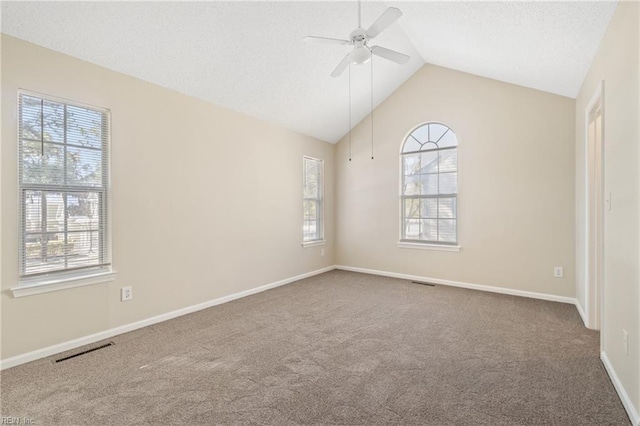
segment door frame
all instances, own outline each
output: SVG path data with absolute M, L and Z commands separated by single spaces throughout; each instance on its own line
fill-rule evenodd
M 605 126 L 604 81 L 601 80 L 585 110 L 585 177 L 585 245 L 584 249 L 585 305 L 586 327 L 599 330 L 603 330 L 604 306 L 604 227 L 605 199 L 610 202 L 605 196 L 604 185 L 604 175 L 605 155 L 604 146 Z M 590 137 L 590 128 L 593 114 L 600 110 L 599 147 L 595 133 L 592 141 Z M 594 160 L 599 162 L 600 176 L 595 175 L 591 184 L 591 172 L 597 173 L 594 167 L 595 163 L 591 164 L 590 157 L 590 152 L 594 152 Z M 599 211 L 593 234 L 591 230 L 591 221 L 594 209 Z M 600 200 L 594 201 L 594 192 L 598 189 L 593 185 L 598 185 L 600 189 Z M 594 266 L 591 258 L 592 246 L 595 242 L 596 246 L 594 250 Z M 601 333 L 601 347 L 604 347 L 604 333 Z M 595 276 L 591 276 L 592 265 L 594 268 Z M 599 148 L 599 158 L 594 150 Z M 593 204 L 598 201 L 598 205 Z

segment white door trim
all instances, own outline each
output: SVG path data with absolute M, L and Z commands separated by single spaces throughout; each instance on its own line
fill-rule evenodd
M 602 143 L 601 150 L 604 142 L 604 81 L 600 81 L 595 91 L 586 107 L 584 113 L 585 122 L 584 129 L 585 135 L 584 139 L 585 155 L 585 173 L 584 177 L 585 185 L 585 221 L 584 226 L 585 238 L 584 251 L 582 255 L 584 256 L 584 269 L 585 319 L 586 326 L 593 329 L 602 329 L 603 304 L 603 279 L 601 279 L 599 287 L 596 294 L 594 287 L 596 283 L 590 272 L 591 266 L 591 261 L 590 254 L 592 241 L 594 237 L 591 233 L 591 217 L 592 199 L 591 192 L 593 188 L 590 182 L 590 173 L 591 169 L 589 153 L 590 153 L 590 146 L 589 129 L 591 122 L 591 115 L 594 109 L 599 105 L 601 113 L 601 125 L 599 130 Z M 604 150 L 601 151 L 600 160 L 604 166 Z M 604 347 L 604 334 L 601 332 L 601 347 Z M 602 278 L 605 276 L 600 269 L 597 274 Z M 595 226 L 603 226 L 603 221 L 601 217 L 599 223 Z M 603 260 L 602 251 L 596 254 Z M 604 179 L 604 172 L 599 178 Z M 603 237 L 605 233 L 601 231 Z M 600 262 L 602 267 L 604 262 Z M 602 181 L 599 185 L 603 185 Z

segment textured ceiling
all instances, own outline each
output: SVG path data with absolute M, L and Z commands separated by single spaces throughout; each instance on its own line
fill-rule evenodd
M 2 32 L 177 91 L 331 142 L 336 142 L 349 130 L 348 73 L 334 79 L 328 75 L 349 50 L 350 46 L 310 45 L 301 41 L 306 34 L 346 39 L 357 23 L 357 4 L 352 2 L 12 2 L 2 1 Z M 399 7 L 405 15 L 372 42 L 411 55 L 409 64 L 399 65 L 378 58 L 374 59 L 374 104 L 380 103 L 426 62 L 571 97 L 576 95 L 616 6 L 615 2 L 366 2 L 362 4 L 363 27 L 367 27 L 389 6 Z M 370 68 L 368 64 L 352 68 L 352 126 L 368 114 L 370 104 Z
M 503 1 L 499 2 L 431 2 L 427 3 L 403 2 L 389 4 L 401 7 L 407 19 L 402 22 L 403 29 L 426 62 L 574 98 L 576 97 L 618 2 L 577 1 L 571 2 L 537 1 Z

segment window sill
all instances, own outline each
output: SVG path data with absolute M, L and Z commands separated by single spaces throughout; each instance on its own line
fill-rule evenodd
M 90 285 L 107 282 L 115 280 L 117 273 L 113 271 L 95 273 L 61 277 L 53 277 L 27 280 L 21 281 L 20 286 L 10 289 L 14 297 L 21 297 L 61 290 L 77 287 Z
M 409 249 L 413 249 L 434 250 L 438 251 L 459 252 L 461 247 L 457 245 L 444 245 L 424 243 L 416 243 L 402 242 L 402 241 L 397 243 L 399 248 Z
M 302 247 L 305 248 L 313 247 L 317 246 L 321 246 L 326 244 L 326 240 L 318 240 L 314 241 L 306 242 L 302 243 Z

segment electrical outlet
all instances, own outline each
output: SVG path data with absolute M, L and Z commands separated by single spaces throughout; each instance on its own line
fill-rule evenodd
M 624 329 L 622 330 L 623 334 L 623 346 L 625 355 L 629 355 L 628 338 L 628 332 Z
M 555 266 L 557 267 L 554 267 L 554 277 L 559 278 L 563 278 L 564 274 L 563 267 L 559 266 Z
M 325 249 L 323 248 L 321 248 L 320 253 L 321 256 L 325 256 Z
M 128 286 L 130 287 L 125 287 L 121 288 L 121 300 L 122 302 L 131 300 L 133 297 L 132 291 L 132 287 Z

